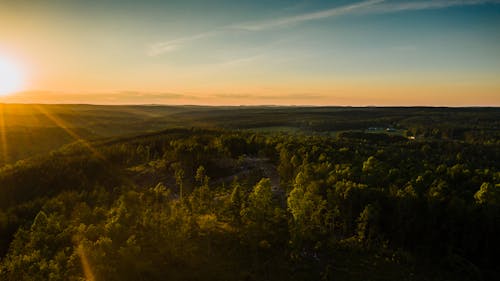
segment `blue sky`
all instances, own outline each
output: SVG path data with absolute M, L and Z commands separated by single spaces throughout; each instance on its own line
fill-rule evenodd
M 127 103 L 130 98 L 125 93 L 121 99 L 118 92 L 134 92 L 144 96 L 144 103 L 258 104 L 262 103 L 360 105 L 500 105 L 500 1 L 461 0 L 409 1 L 370 0 L 360 1 L 96 1 L 21 1 L 0 2 L 0 17 L 6 24 L 0 25 L 0 55 L 15 57 L 26 70 L 25 94 L 9 96 L 9 100 L 33 101 L 44 92 L 61 93 L 59 101 L 65 103 L 63 92 L 79 93 L 81 101 L 85 101 L 85 93 L 92 93 L 92 103 Z M 96 93 L 102 93 L 102 100 L 96 100 Z M 111 92 L 114 99 L 106 99 Z M 161 93 L 169 94 L 162 100 Z

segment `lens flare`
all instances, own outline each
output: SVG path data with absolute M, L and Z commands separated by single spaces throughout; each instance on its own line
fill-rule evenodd
M 23 79 L 23 74 L 21 70 L 17 64 L 13 60 L 4 57 L 0 57 L 0 96 L 8 95 L 22 90 L 24 82 Z

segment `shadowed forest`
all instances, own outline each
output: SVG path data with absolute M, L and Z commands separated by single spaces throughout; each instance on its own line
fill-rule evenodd
M 59 105 L 4 105 L 0 106 L 0 280 L 424 280 L 494 280 L 500 273 L 496 260 L 500 246 L 500 108 L 362 107 L 274 107 L 130 106 Z

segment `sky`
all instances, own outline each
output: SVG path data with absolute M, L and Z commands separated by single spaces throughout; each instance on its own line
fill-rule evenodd
M 500 106 L 500 0 L 389 0 L 341 1 L 281 0 L 272 1 L 202 0 L 163 1 L 65 0 L 0 0 L 0 81 L 5 89 L 0 102 L 41 103 L 250 105 L 313 105 L 392 106 L 396 105 L 463 106 Z

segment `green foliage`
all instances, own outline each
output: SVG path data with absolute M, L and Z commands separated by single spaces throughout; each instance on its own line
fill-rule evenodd
M 363 210 L 359 216 L 357 220 L 357 236 L 360 241 L 365 245 L 370 246 L 374 243 L 379 239 L 377 236 L 380 235 L 380 208 L 376 205 L 368 204 Z
M 495 185 L 491 183 L 486 183 L 486 182 L 481 185 L 479 190 L 474 194 L 474 198 L 478 204 L 483 204 L 496 205 L 500 204 L 500 185 Z
M 260 109 L 262 116 L 253 121 L 257 108 L 243 108 L 235 118 L 228 118 L 234 111 L 226 109 L 172 107 L 180 121 L 202 120 L 208 124 L 220 124 L 224 119 L 228 128 L 251 128 L 275 124 L 301 128 L 293 134 L 273 132 L 258 134 L 244 130 L 218 129 L 172 129 L 142 135 L 75 143 L 52 153 L 5 166 L 0 171 L 0 280 L 83 280 L 91 275 L 97 280 L 390 280 L 442 280 L 493 279 L 498 273 L 495 258 L 499 250 L 500 187 L 500 151 L 495 132 L 478 132 L 461 118 L 473 116 L 491 116 L 488 120 L 475 120 L 473 125 L 483 129 L 495 122 L 496 110 L 463 110 L 451 121 L 437 116 L 452 109 L 412 109 L 402 116 L 403 109 L 336 109 L 332 108 Z M 397 134 L 362 132 L 369 126 L 383 126 L 386 122 L 404 127 L 417 140 L 409 140 Z M 142 113 L 156 114 L 162 123 L 166 117 L 160 108 L 139 108 Z M 103 111 L 99 115 L 121 119 L 124 113 Z M 332 134 L 331 129 L 354 130 L 359 130 Z M 83 120 L 80 125 L 96 129 Z M 66 112 L 64 108 L 55 108 L 53 112 Z
M 241 211 L 241 217 L 244 224 L 248 231 L 248 235 L 258 240 L 261 238 L 263 239 L 273 234 L 276 227 L 277 220 L 279 220 L 281 215 L 281 211 L 273 199 L 273 195 L 271 187 L 271 181 L 267 178 L 263 178 L 255 185 L 252 191 L 249 195 L 246 203 Z
M 327 211 L 327 202 L 320 194 L 320 188 L 317 183 L 311 182 L 303 172 L 299 172 L 295 180 L 294 187 L 288 196 L 287 203 L 288 209 L 292 216 L 292 221 L 290 229 L 293 245 L 296 251 L 302 251 L 308 248 L 317 249 L 320 245 L 329 228 L 329 222 L 325 220 Z

